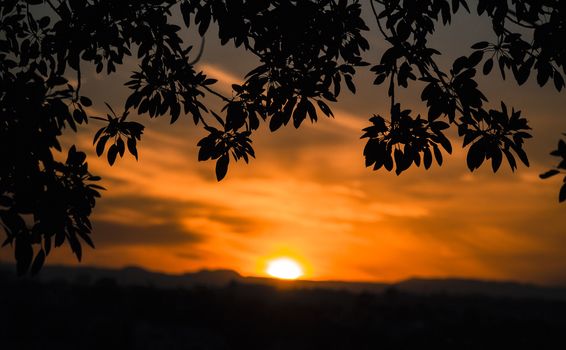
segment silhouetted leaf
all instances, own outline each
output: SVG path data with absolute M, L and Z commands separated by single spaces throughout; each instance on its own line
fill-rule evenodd
M 483 147 L 483 143 L 480 139 L 480 141 L 473 143 L 468 151 L 467 158 L 467 165 L 470 171 L 474 171 L 474 170 L 479 168 L 483 162 L 485 158 L 485 152 Z
M 443 161 L 443 159 L 442 154 L 440 150 L 436 145 L 437 144 L 433 144 L 433 150 L 436 160 L 439 165 L 442 165 Z
M 472 68 L 478 65 L 481 61 L 483 57 L 484 53 L 483 51 L 475 51 L 474 53 L 470 55 L 467 61 L 467 66 L 470 68 Z
M 42 250 L 40 250 L 35 258 L 31 267 L 31 273 L 32 275 L 36 275 L 42 267 L 45 261 L 45 252 L 42 248 Z
M 101 137 L 96 146 L 96 152 L 99 157 L 104 153 L 105 146 L 108 140 L 109 140 L 109 136 L 107 135 L 105 135 Z M 102 128 L 101 131 L 103 130 Z
M 454 61 L 453 66 L 453 70 L 455 74 L 457 74 L 468 65 L 468 58 L 464 56 L 462 56 L 460 57 Z
M 431 167 L 432 163 L 432 154 L 429 148 L 428 147 L 424 149 L 423 154 L 423 159 L 424 165 L 427 170 Z
M 483 73 L 484 75 L 488 75 L 491 71 L 493 67 L 493 59 L 491 58 L 487 60 L 486 60 L 483 67 Z
M 350 75 L 345 75 L 345 80 L 348 88 L 351 92 L 355 94 L 356 92 L 356 88 L 354 82 L 353 84 L 352 76 Z
M 127 141 L 127 146 L 130 153 L 138 160 L 138 154 L 137 150 L 136 143 L 135 139 L 131 138 L 130 137 Z
M 322 112 L 327 116 L 334 116 L 333 113 L 330 108 L 327 104 L 320 100 L 318 100 L 317 103 Z
M 92 102 L 89 98 L 85 96 L 81 96 L 80 99 L 81 104 L 86 107 L 88 107 L 92 106 Z
M 505 154 L 509 164 L 512 171 L 514 171 L 517 167 L 516 161 L 514 157 L 508 149 L 503 149 L 503 153 Z
M 306 117 L 307 109 L 307 99 L 303 97 L 298 104 L 293 113 L 293 123 L 295 128 L 299 127 Z
M 108 164 L 112 166 L 115 162 L 118 152 L 118 147 L 114 144 L 109 147 L 107 155 Z
M 379 85 L 383 83 L 387 77 L 387 75 L 385 74 L 378 74 L 373 83 L 375 85 Z
M 492 169 L 494 173 L 497 172 L 502 162 L 502 153 L 500 149 L 498 148 L 496 148 L 492 153 L 491 155 L 492 159 Z
M 481 50 L 487 48 L 489 46 L 489 42 L 485 41 L 481 41 L 473 45 L 471 48 L 477 50 Z
M 217 160 L 215 169 L 217 181 L 221 181 L 226 175 L 228 169 L 229 161 L 229 157 L 226 153 Z
M 554 73 L 554 84 L 555 86 L 558 91 L 561 91 L 564 86 L 564 80 L 560 73 L 557 71 L 555 72 Z
M 271 117 L 270 121 L 269 126 L 271 132 L 273 132 L 279 129 L 283 124 L 284 120 L 282 114 L 275 114 Z
M 553 169 L 539 175 L 540 178 L 542 179 L 546 179 L 556 175 L 560 173 L 560 171 L 558 170 Z

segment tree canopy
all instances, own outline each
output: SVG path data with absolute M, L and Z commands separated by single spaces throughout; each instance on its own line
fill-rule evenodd
M 54 151 L 63 151 L 59 139 L 68 129 L 74 130 L 96 118 L 106 123 L 93 137 L 97 156 L 105 156 L 111 166 L 128 151 L 137 159 L 137 146 L 145 128 L 129 116 L 169 117 L 172 124 L 186 116 L 208 133 L 199 143 L 199 161 L 215 160 L 217 180 L 225 178 L 230 162 L 253 158 L 252 134 L 265 122 L 272 132 L 290 123 L 297 129 L 307 119 L 314 123 L 321 117 L 333 117 L 332 103 L 337 101 L 343 88 L 357 92 L 353 77 L 359 69 L 370 69 L 375 75 L 374 85 L 386 84 L 391 113 L 371 116 L 361 138 L 368 139 L 363 152 L 368 167 L 401 173 L 412 166 L 429 168 L 452 152 L 452 145 L 444 132 L 454 127 L 467 149 L 467 167 L 472 171 L 489 161 L 495 173 L 504 161 L 515 171 L 519 162 L 530 165 L 522 145 L 530 136 L 527 118 L 504 102 L 488 107 L 488 99 L 479 88 L 477 76 L 495 74 L 523 85 L 532 74 L 541 87 L 551 83 L 559 91 L 563 90 L 566 61 L 566 2 L 555 0 L 371 0 L 366 8 L 357 0 L 58 0 L 5 0 L 0 7 L 0 221 L 7 237 L 2 245 L 13 244 L 19 273 L 38 272 L 53 246 L 58 247 L 67 242 L 80 261 L 84 242 L 92 247 L 90 216 L 103 187 L 97 184 L 100 178 L 89 172 L 85 153 L 71 146 L 64 161 L 54 156 Z M 233 92 L 229 97 L 216 90 L 216 81 L 195 68 L 203 50 L 182 42 L 181 29 L 199 33 L 203 43 L 212 22 L 218 26 L 218 39 L 222 45 L 231 42 L 258 57 L 260 64 L 246 75 L 243 84 L 232 85 Z M 445 69 L 437 63 L 441 53 L 430 46 L 429 40 L 438 25 L 449 25 L 458 11 L 490 17 L 496 42 L 480 41 Z M 81 92 L 81 71 L 86 65 L 94 66 L 98 74 L 112 75 L 129 55 L 138 60 L 138 67 L 126 84 L 131 93 L 122 106 L 109 106 L 106 118 L 86 113 L 93 101 Z M 419 115 L 403 107 L 395 92 L 408 88 L 419 89 L 428 115 Z M 365 62 L 361 54 L 370 48 L 367 36 L 377 36 L 388 45 L 376 62 Z M 566 144 L 562 139 L 552 155 L 561 158 L 557 167 L 541 175 L 543 179 L 566 171 Z M 216 111 L 203 103 L 206 94 L 221 100 L 223 108 Z M 371 32 L 362 17 L 362 11 L 369 11 L 379 30 Z M 566 201 L 566 184 L 560 189 L 559 200 Z M 172 14 L 180 12 L 182 23 Z

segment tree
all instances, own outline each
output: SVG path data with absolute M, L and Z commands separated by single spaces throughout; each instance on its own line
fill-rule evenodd
M 251 136 L 261 123 L 267 123 L 272 132 L 290 123 L 297 129 L 307 118 L 314 123 L 320 116 L 333 117 L 330 104 L 336 101 L 344 85 L 354 94 L 357 88 L 352 79 L 357 69 L 370 65 L 377 85 L 387 84 L 391 107 L 389 116 L 372 115 L 362 137 L 368 139 L 364 151 L 366 166 L 401 173 L 413 165 L 431 167 L 434 159 L 441 166 L 444 156 L 453 150 L 444 130 L 454 127 L 463 139 L 463 147 L 468 147 L 467 165 L 472 172 L 488 160 L 495 173 L 505 159 L 513 171 L 519 162 L 529 165 L 523 141 L 531 136 L 526 118 L 502 102 L 499 109 L 486 109 L 487 100 L 475 79 L 479 74 L 501 74 L 503 79 L 510 75 L 521 86 L 533 72 L 540 87 L 551 81 L 559 91 L 564 87 L 566 18 L 566 2 L 555 0 L 477 0 L 476 13 L 490 17 L 497 42 L 479 41 L 446 71 L 435 62 L 440 53 L 427 44 L 437 24 L 450 25 L 453 14 L 460 11 L 471 12 L 469 0 L 369 0 L 379 33 L 368 33 L 359 0 L 87 0 L 4 0 L 0 8 L 0 170 L 0 221 L 7 237 L 2 245 L 13 244 L 19 273 L 38 272 L 52 248 L 67 242 L 80 261 L 83 242 L 94 248 L 89 217 L 103 188 L 95 183 L 101 179 L 89 173 L 85 154 L 72 146 L 65 161 L 55 158 L 53 150 L 61 151 L 59 139 L 63 132 L 87 124 L 90 119 L 100 119 L 107 124 L 94 135 L 97 156 L 106 156 L 110 166 L 127 151 L 137 158 L 137 145 L 145 126 L 128 118 L 132 113 L 154 117 L 170 116 L 172 123 L 187 115 L 209 134 L 198 142 L 200 161 L 215 160 L 217 180 L 224 179 L 230 162 L 254 157 Z M 229 42 L 256 55 L 261 64 L 246 75 L 244 84 L 232 86 L 234 96 L 226 96 L 215 90 L 215 80 L 194 69 L 203 51 L 184 44 L 180 36 L 181 27 L 198 32 L 203 40 L 212 21 L 218 25 L 221 45 Z M 118 113 L 109 104 L 107 118 L 89 116 L 85 109 L 94 103 L 81 93 L 81 67 L 94 64 L 97 74 L 113 74 L 127 56 L 137 57 L 140 67 L 126 84 L 131 93 Z M 429 114 L 423 117 L 403 108 L 396 97 L 397 89 L 413 87 L 416 80 L 424 84 L 421 95 Z M 364 35 L 380 35 L 389 45 L 378 62 L 364 62 L 360 54 L 370 47 Z M 566 171 L 566 143 L 562 140 L 553 155 L 563 157 L 558 167 L 540 176 L 544 178 Z M 205 93 L 218 97 L 225 106 L 217 112 L 202 104 Z M 176 23 L 172 12 L 180 12 L 183 23 Z M 561 188 L 559 200 L 566 200 L 566 185 Z

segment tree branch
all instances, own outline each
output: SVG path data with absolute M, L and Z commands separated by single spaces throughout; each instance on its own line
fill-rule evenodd
M 223 95 L 213 90 L 207 86 L 205 85 L 201 85 L 202 89 L 203 88 L 214 95 L 222 99 L 223 101 L 227 102 L 231 102 L 233 101 L 229 99 Z
M 198 54 L 197 55 L 193 61 L 189 62 L 189 65 L 193 65 L 197 63 L 201 58 L 203 54 L 204 50 L 205 42 L 205 36 L 202 36 L 201 39 L 201 43 Z

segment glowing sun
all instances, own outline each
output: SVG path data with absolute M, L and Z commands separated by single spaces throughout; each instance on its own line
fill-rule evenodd
M 303 275 L 303 271 L 300 265 L 295 261 L 291 259 L 287 258 L 279 258 L 269 262 L 267 268 L 266 272 L 271 276 L 282 279 L 288 279 L 290 280 L 299 278 Z

